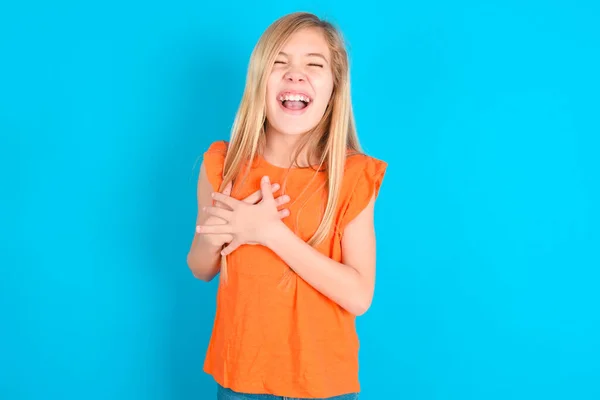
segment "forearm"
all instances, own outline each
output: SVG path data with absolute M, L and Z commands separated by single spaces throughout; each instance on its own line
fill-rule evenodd
M 288 228 L 284 224 L 267 239 L 266 246 L 276 253 L 281 259 L 303 279 L 321 293 L 354 315 L 361 315 L 367 310 L 371 302 L 372 290 L 358 271 L 352 267 L 336 261 L 319 252 L 296 235 Z
M 220 256 L 221 247 L 216 247 L 205 241 L 202 235 L 196 235 L 187 256 L 187 263 L 194 276 L 199 279 L 206 281 L 210 281 L 216 276 L 220 269 L 221 254 Z
M 187 262 L 188 266 L 196 278 L 206 281 L 210 281 L 217 275 L 220 270 L 221 260 L 221 254 L 222 246 L 217 246 L 209 241 L 205 235 L 195 234 L 189 251 L 187 257 Z M 222 221 L 216 221 L 202 214 L 202 223 L 222 223 Z

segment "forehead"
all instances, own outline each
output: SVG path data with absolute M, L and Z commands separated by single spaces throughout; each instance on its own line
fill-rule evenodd
M 329 46 L 321 29 L 317 28 L 306 28 L 301 30 L 300 30 L 291 35 L 289 39 L 283 47 L 282 51 L 291 55 L 303 55 L 311 53 L 320 53 L 329 59 L 330 53 Z

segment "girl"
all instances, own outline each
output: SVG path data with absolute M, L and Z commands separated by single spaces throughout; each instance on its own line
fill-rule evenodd
M 262 35 L 251 56 L 245 89 L 229 142 L 214 142 L 204 154 L 198 184 L 198 215 L 196 231 L 188 256 L 188 265 L 197 278 L 209 281 L 220 272 L 216 315 L 203 369 L 218 382 L 218 399 L 249 399 L 318 398 L 357 399 L 360 388 L 358 378 L 358 340 L 355 329 L 355 318 L 369 309 L 374 289 L 375 265 L 374 203 L 388 164 L 360 153 L 351 105 L 348 57 L 339 32 L 329 23 L 307 13 L 294 13 L 278 19 Z

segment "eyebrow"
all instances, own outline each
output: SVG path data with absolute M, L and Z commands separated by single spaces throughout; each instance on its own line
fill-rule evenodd
M 322 54 L 320 53 L 308 53 L 304 56 L 313 57 L 317 57 L 321 58 L 326 62 L 328 62 L 327 58 Z M 289 57 L 289 55 L 283 51 L 278 54 L 288 57 Z

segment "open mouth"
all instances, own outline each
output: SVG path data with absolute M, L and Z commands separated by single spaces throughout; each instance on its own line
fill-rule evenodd
M 301 93 L 283 93 L 279 95 L 278 99 L 284 109 L 292 111 L 298 111 L 303 110 L 308 107 L 312 100 L 308 95 Z

